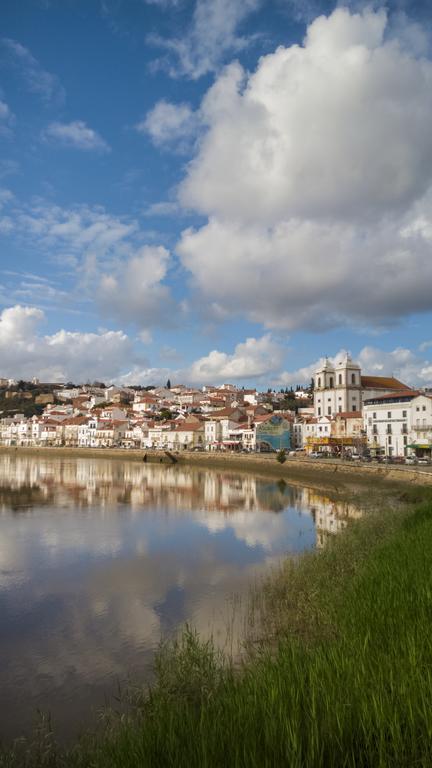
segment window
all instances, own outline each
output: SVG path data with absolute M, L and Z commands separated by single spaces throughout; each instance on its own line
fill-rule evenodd
M 388 435 L 391 435 L 392 433 L 392 425 L 390 424 L 387 425 L 387 430 L 386 430 Z
M 405 447 L 407 444 L 407 436 L 404 436 L 403 439 L 403 443 Z
M 342 375 L 340 374 L 339 373 L 338 380 L 339 385 L 342 385 Z
M 418 412 L 420 411 L 420 407 L 418 405 L 416 408 L 417 413 Z
M 352 379 L 352 384 L 355 384 L 356 382 L 355 374 L 352 374 L 351 381 Z
M 338 408 L 338 412 L 341 413 L 342 411 L 342 406 L 339 405 Z
M 388 444 L 391 445 L 392 441 L 392 437 L 390 436 L 388 436 Z
M 329 387 L 332 388 L 333 388 L 333 377 L 330 377 L 329 382 Z
M 422 411 L 426 411 L 426 407 L 424 404 L 422 407 Z
M 318 378 L 318 387 L 321 387 L 321 378 Z
M 328 415 L 331 415 L 331 406 L 328 406 Z
M 391 419 L 391 412 L 388 412 L 387 414 L 387 418 L 390 419 Z
M 372 416 L 373 416 L 373 419 L 376 419 L 377 417 L 377 415 L 375 411 Z
M 353 403 L 352 410 L 354 412 L 358 411 L 357 410 L 357 406 L 354 404 Z
M 321 416 L 321 409 L 322 408 L 318 407 L 318 416 Z
M 378 433 L 378 430 L 377 425 L 373 425 L 372 433 L 375 435 L 379 434 Z
M 407 411 L 405 410 L 402 412 L 402 415 L 405 419 L 407 416 Z

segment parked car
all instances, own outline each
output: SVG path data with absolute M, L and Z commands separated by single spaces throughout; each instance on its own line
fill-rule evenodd
M 429 458 L 425 457 L 422 457 L 420 458 L 419 458 L 417 463 L 420 465 L 428 465 L 432 462 L 431 461 Z
M 381 463 L 389 464 L 394 462 L 391 456 L 384 456 L 380 458 Z
M 414 465 L 417 463 L 417 457 L 415 456 L 407 456 L 405 459 L 405 464 Z
M 362 458 L 360 454 L 356 453 L 352 453 L 351 455 L 351 459 L 354 460 L 360 460 Z

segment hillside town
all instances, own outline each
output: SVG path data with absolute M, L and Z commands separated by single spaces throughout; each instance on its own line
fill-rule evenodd
M 69 447 L 98 449 L 113 448 L 172 451 L 221 451 L 302 453 L 313 458 L 338 458 L 427 463 L 431 460 L 432 438 L 432 389 L 417 390 L 393 377 L 363 375 L 359 365 L 348 355 L 334 366 L 327 358 L 317 371 L 309 388 L 260 392 L 227 384 L 196 389 L 180 384 L 148 388 L 105 385 L 101 382 L 77 386 L 41 384 L 37 379 L 27 382 L 0 378 L 0 445 L 20 447 Z

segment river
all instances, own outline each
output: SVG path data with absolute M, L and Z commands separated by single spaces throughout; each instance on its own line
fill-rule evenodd
M 212 635 L 218 644 L 234 652 L 242 631 L 242 615 L 249 589 L 285 556 L 324 546 L 328 536 L 345 526 L 349 517 L 360 514 L 350 504 L 333 501 L 311 489 L 233 472 L 108 460 L 42 458 L 16 454 L 0 456 L 0 739 L 7 741 L 31 731 L 36 711 L 51 712 L 56 733 L 65 740 L 95 721 L 99 708 L 115 694 L 118 686 L 151 680 L 153 657 L 161 639 L 170 636 L 188 621 L 205 637 Z

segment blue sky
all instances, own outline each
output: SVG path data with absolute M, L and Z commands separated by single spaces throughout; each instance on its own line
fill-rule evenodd
M 173 380 L 197 384 L 230 381 L 262 387 L 307 382 L 319 358 L 349 350 L 369 373 L 394 373 L 412 385 L 432 384 L 432 137 L 432 67 L 429 34 L 431 12 L 426 2 L 339 5 L 295 0 L 20 0 L 3 0 L 0 11 L 0 375 L 23 377 L 37 375 L 46 380 L 110 380 L 147 384 Z

